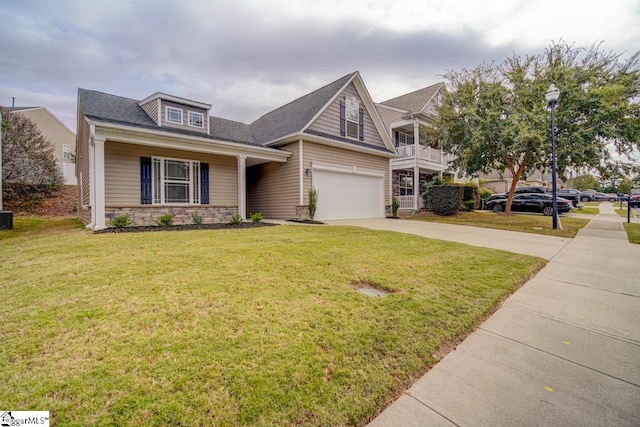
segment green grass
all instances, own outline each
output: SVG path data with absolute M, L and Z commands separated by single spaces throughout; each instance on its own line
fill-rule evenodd
M 454 224 L 474 226 L 523 232 L 556 236 L 563 237 L 575 237 L 579 229 L 585 226 L 590 221 L 587 219 L 559 217 L 564 230 L 552 230 L 552 218 L 540 215 L 524 215 L 515 213 L 510 215 L 498 214 L 490 212 L 460 212 L 450 216 L 440 216 L 433 214 L 423 217 L 414 217 L 413 220 L 429 221 Z
M 223 425 L 362 425 L 435 363 L 435 353 L 469 333 L 504 298 L 544 265 L 543 259 L 394 233 L 343 227 L 280 226 L 249 229 L 92 235 L 72 220 L 17 220 L 15 231 L 0 232 L 0 293 L 4 309 L 0 330 L 4 345 L 0 346 L 0 401 L 5 408 L 51 411 L 53 425 Z M 369 282 L 392 292 L 382 299 L 361 295 L 351 287 L 354 282 Z
M 584 205 L 582 209 L 576 208 L 574 208 L 573 212 L 578 214 L 589 215 L 596 215 L 600 213 L 599 207 L 591 205 Z
M 632 243 L 636 244 L 640 244 L 640 224 L 634 223 L 624 223 L 624 226 L 627 233 L 629 242 Z

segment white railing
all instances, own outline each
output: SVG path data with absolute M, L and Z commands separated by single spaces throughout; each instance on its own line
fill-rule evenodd
M 407 145 L 403 146 L 397 147 L 397 151 L 400 158 L 413 158 L 415 154 L 414 145 Z
M 418 152 L 418 159 L 425 159 L 435 163 L 442 164 L 446 164 L 453 159 L 454 155 L 446 154 L 440 149 L 435 149 L 431 147 L 427 147 L 419 145 Z M 401 159 L 410 158 L 414 158 L 416 153 L 415 149 L 416 145 L 406 145 L 404 146 L 397 147 L 398 154 Z
M 398 207 L 401 209 L 415 209 L 415 200 L 416 200 L 415 196 L 397 196 L 399 201 L 400 206 Z

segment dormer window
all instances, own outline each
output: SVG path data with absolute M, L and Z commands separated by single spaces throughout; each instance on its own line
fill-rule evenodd
M 171 107 L 166 107 L 166 121 L 169 123 L 179 124 L 182 125 L 183 123 L 182 117 L 183 113 L 182 109 Z
M 204 115 L 200 113 L 189 111 L 188 115 L 189 121 L 188 125 L 194 127 L 203 128 L 204 126 Z

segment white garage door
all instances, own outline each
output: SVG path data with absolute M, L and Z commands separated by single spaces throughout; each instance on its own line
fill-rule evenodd
M 341 172 L 314 168 L 312 174 L 313 185 L 318 191 L 318 204 L 315 219 L 321 220 L 372 218 L 383 218 L 385 213 L 384 192 L 384 176 L 367 174 L 350 171 Z

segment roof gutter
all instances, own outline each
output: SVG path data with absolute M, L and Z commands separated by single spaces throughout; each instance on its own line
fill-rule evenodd
M 169 148 L 180 149 L 191 151 L 189 147 L 178 147 L 176 141 L 187 141 L 202 149 L 197 151 L 207 152 L 212 154 L 231 155 L 247 155 L 277 161 L 286 161 L 292 154 L 286 151 L 274 148 L 223 141 L 215 139 L 205 138 L 187 135 L 178 135 L 161 131 L 144 129 L 135 127 L 108 123 L 87 119 L 90 126 L 94 126 L 96 130 L 108 134 L 109 139 L 121 142 L 131 142 L 133 139 L 137 143 L 144 145 L 155 145 Z M 153 137 L 153 141 L 145 140 Z M 118 134 L 124 135 L 118 139 Z

